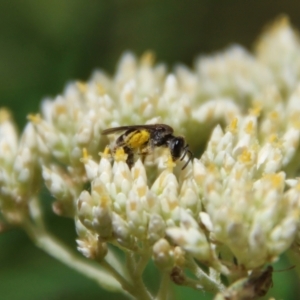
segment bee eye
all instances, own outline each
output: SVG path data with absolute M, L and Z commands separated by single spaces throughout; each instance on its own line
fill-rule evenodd
M 174 161 L 180 158 L 184 147 L 185 142 L 183 137 L 174 137 L 169 143 L 169 147 L 171 154 L 172 157 Z

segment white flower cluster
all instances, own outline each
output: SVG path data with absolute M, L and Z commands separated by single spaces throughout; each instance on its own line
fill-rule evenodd
M 284 145 L 290 145 L 290 141 L 286 139 L 281 144 L 278 140 L 261 145 L 257 138 L 257 118 L 253 116 L 248 116 L 239 120 L 233 120 L 225 133 L 219 126 L 215 128 L 205 152 L 199 161 L 195 160 L 194 177 L 201 192 L 201 197 L 205 210 L 206 219 L 202 222 L 209 230 L 211 240 L 221 247 L 220 252 L 224 251 L 223 247 L 229 248 L 231 252 L 240 264 L 249 269 L 256 268 L 274 260 L 292 244 L 298 228 L 300 208 L 300 184 L 286 191 L 285 172 L 281 171 L 283 163 L 286 159 L 285 155 L 286 151 Z
M 27 205 L 32 198 L 36 197 L 41 187 L 41 180 L 39 172 L 40 167 L 39 165 L 37 152 L 38 152 L 36 136 L 32 124 L 28 123 L 20 139 L 18 137 L 16 129 L 13 123 L 9 112 L 5 109 L 0 109 L 0 204 L 1 212 L 9 223 L 18 225 L 23 222 L 28 213 L 28 209 Z
M 78 250 L 88 257 L 100 261 L 110 252 L 109 243 L 146 260 L 152 257 L 157 266 L 177 283 L 204 289 L 217 291 L 222 289 L 220 274 L 233 278 L 274 261 L 293 244 L 299 243 L 300 197 L 300 183 L 296 176 L 299 170 L 300 110 L 300 41 L 286 19 L 282 19 L 264 33 L 258 43 L 254 55 L 236 45 L 221 53 L 197 59 L 194 70 L 179 65 L 170 75 L 163 64 L 153 64 L 153 54 L 147 53 L 139 60 L 129 52 L 122 57 L 114 77 L 97 70 L 87 83 L 70 83 L 62 95 L 53 100 L 49 99 L 43 101 L 41 115 L 31 116 L 20 143 L 7 113 L 2 109 L 0 117 L 0 199 L 2 213 L 9 222 L 18 222 L 11 214 L 20 205 L 30 204 L 40 185 L 37 174 L 41 174 L 45 184 L 55 199 L 53 207 L 57 214 L 74 218 L 78 235 Z M 127 154 L 120 147 L 113 156 L 105 146 L 109 143 L 100 131 L 110 127 L 147 123 L 166 123 L 183 134 L 197 157 L 181 171 L 183 162 L 173 163 L 167 150 L 155 150 L 154 155 L 144 163 L 138 158 L 131 170 L 126 163 Z M 183 268 L 189 268 L 199 280 L 195 282 L 183 273 Z M 210 268 L 211 278 L 194 262 L 198 261 Z

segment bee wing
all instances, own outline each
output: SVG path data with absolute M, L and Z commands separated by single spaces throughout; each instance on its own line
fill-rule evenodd
M 137 126 L 121 126 L 119 127 L 109 128 L 102 131 L 101 132 L 102 135 L 108 135 L 118 132 L 125 131 L 129 129 L 133 129 Z
M 107 135 L 112 134 L 118 132 L 129 130 L 136 130 L 145 129 L 155 131 L 155 130 L 164 129 L 165 133 L 168 134 L 172 134 L 173 132 L 173 128 L 165 124 L 148 124 L 144 125 L 135 125 L 123 126 L 111 128 L 106 129 L 101 132 L 102 135 Z

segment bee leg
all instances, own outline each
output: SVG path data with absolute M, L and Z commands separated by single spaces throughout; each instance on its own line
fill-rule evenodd
M 134 164 L 134 155 L 133 153 L 129 153 L 127 158 L 126 162 L 129 167 L 130 170 L 133 166 Z
M 144 164 L 147 154 L 148 153 L 142 153 L 140 154 L 141 156 L 141 160 L 143 164 Z
M 125 146 L 124 148 L 123 146 L 124 151 L 127 155 L 127 157 L 126 162 L 130 170 L 133 167 L 134 163 L 134 154 L 131 148 Z
M 146 157 L 150 152 L 150 147 L 148 145 L 147 143 L 147 145 L 140 148 L 140 150 L 139 155 L 141 156 L 141 160 L 143 164 L 144 164 Z

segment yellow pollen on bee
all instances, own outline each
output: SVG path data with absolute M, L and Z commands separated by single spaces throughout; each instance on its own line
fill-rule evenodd
M 41 118 L 39 114 L 29 114 L 27 117 L 28 120 L 35 124 L 39 123 L 40 121 L 41 123 Z
M 136 149 L 148 142 L 150 138 L 150 133 L 146 130 L 139 130 L 141 131 L 136 131 L 126 137 L 126 143 L 130 148 L 135 149 Z
M 116 149 L 115 156 L 114 155 L 115 161 L 126 161 L 128 155 L 125 153 L 123 148 L 121 147 L 120 147 Z

